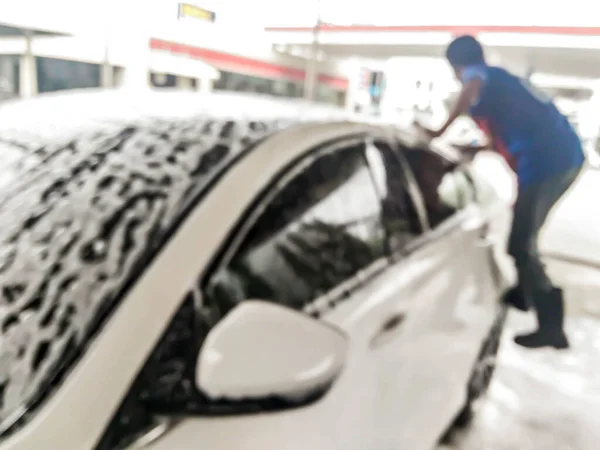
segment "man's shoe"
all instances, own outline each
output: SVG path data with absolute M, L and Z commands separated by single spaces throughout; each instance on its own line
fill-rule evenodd
M 530 307 L 530 303 L 523 293 L 519 286 L 515 286 L 504 295 L 503 301 L 505 305 L 513 307 L 521 311 L 525 312 L 529 311 Z
M 523 347 L 530 349 L 537 349 L 547 347 L 549 347 L 560 350 L 564 350 L 570 347 L 567 337 L 561 329 L 561 333 L 546 333 L 538 331 L 529 334 L 519 335 L 514 338 L 515 343 Z
M 569 348 L 569 342 L 563 329 L 564 317 L 564 303 L 562 290 L 554 287 L 551 291 L 533 296 L 533 305 L 537 313 L 538 325 L 538 330 L 532 333 L 516 336 L 514 339 L 515 343 L 525 348 L 534 349 L 549 347 L 562 350 Z

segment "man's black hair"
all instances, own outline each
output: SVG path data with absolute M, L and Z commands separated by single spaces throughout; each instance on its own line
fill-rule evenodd
M 467 35 L 463 35 L 453 40 L 448 46 L 446 52 L 446 58 L 451 65 L 457 67 L 463 67 L 481 64 L 485 62 L 483 49 L 481 45 L 473 36 Z

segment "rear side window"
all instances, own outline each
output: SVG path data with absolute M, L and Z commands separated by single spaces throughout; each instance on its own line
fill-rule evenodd
M 382 202 L 382 217 L 383 223 L 390 237 L 390 241 L 393 249 L 400 249 L 405 247 L 412 241 L 423 233 L 423 228 L 416 203 L 409 189 L 410 179 L 408 171 L 401 161 L 401 157 L 396 153 L 405 151 L 404 147 L 393 148 L 386 142 L 377 141 L 367 146 L 366 153 L 369 164 L 372 169 L 372 176 Z
M 475 189 L 471 180 L 464 168 L 450 162 L 441 156 L 427 148 L 414 148 L 406 152 L 406 158 L 421 192 L 431 228 L 436 227 L 475 200 Z

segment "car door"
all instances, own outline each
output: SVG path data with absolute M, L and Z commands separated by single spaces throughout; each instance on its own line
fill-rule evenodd
M 212 195 L 196 208 L 186 228 L 193 229 L 194 240 L 187 235 L 186 239 L 195 245 L 185 253 L 187 265 L 180 267 L 173 263 L 169 280 L 189 271 L 190 265 L 200 268 L 198 284 L 191 285 L 181 300 L 180 307 L 136 378 L 106 430 L 98 449 L 113 450 L 121 443 L 136 439 L 141 447 L 156 450 L 194 450 L 199 447 L 221 450 L 298 449 L 389 450 L 378 437 L 380 429 L 376 421 L 379 402 L 377 353 L 373 351 L 372 341 L 384 329 L 392 329 L 395 322 L 385 322 L 394 312 L 395 301 L 406 295 L 391 295 L 387 283 L 375 282 L 387 276 L 388 258 L 381 206 L 365 156 L 364 136 L 370 127 L 352 124 L 305 125 L 268 139 L 242 160 L 213 188 Z M 270 398 L 258 403 L 211 401 L 195 388 L 194 369 L 199 346 L 215 324 L 240 301 L 256 298 L 280 303 L 334 325 L 348 334 L 350 348 L 344 369 L 323 397 L 301 407 L 268 406 Z
M 237 425 L 212 424 L 213 430 L 223 428 L 218 440 L 207 445 L 212 448 L 258 448 L 241 445 L 249 440 L 260 443 L 260 448 L 364 450 L 385 450 L 376 446 L 378 428 L 375 421 L 378 406 L 377 365 L 368 343 L 382 323 L 393 311 L 386 311 L 379 292 L 372 289 L 374 279 L 382 276 L 388 265 L 385 236 L 381 220 L 381 207 L 364 153 L 365 143 L 363 138 L 341 140 L 314 152 L 284 171 L 269 191 L 256 203 L 243 231 L 231 242 L 235 242 L 203 288 L 205 314 L 215 322 L 237 303 L 246 299 L 261 299 L 277 302 L 337 326 L 349 335 L 350 349 L 344 371 L 323 399 L 304 408 L 289 410 L 267 416 L 252 416 L 236 419 Z
M 389 274 L 396 284 L 394 295 L 405 295 L 397 303 L 396 317 L 402 317 L 402 324 L 384 335 L 376 346 L 380 400 L 377 410 L 381 446 L 388 448 L 430 449 L 466 399 L 466 387 L 472 366 L 484 337 L 494 318 L 493 279 L 489 269 L 488 242 L 485 238 L 485 223 L 468 190 L 459 191 L 463 200 L 453 205 L 439 197 L 440 186 L 444 179 L 446 190 L 458 189 L 458 181 L 447 177 L 457 175 L 446 171 L 439 156 L 428 151 L 406 149 L 376 138 L 367 150 L 379 191 L 383 193 L 384 202 L 402 205 L 386 223 L 393 242 L 391 250 L 395 263 Z M 397 226 L 397 221 L 404 222 L 404 226 Z M 414 231 L 407 235 L 406 230 Z

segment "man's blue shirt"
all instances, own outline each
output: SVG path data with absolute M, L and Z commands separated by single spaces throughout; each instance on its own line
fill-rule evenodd
M 504 155 L 517 174 L 521 187 L 536 183 L 563 172 L 581 166 L 585 160 L 580 139 L 566 117 L 558 111 L 551 98 L 543 93 L 539 92 L 526 81 L 511 74 L 502 68 L 481 65 L 466 68 L 462 74 L 462 82 L 466 83 L 475 78 L 481 79 L 483 84 L 479 97 L 471 107 L 469 113 L 482 129 L 492 138 L 495 149 Z

